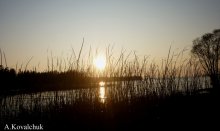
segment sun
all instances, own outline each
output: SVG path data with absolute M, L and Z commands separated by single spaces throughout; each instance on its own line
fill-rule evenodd
M 106 61 L 105 57 L 100 55 L 101 56 L 97 56 L 94 60 L 93 62 L 96 68 L 100 70 L 103 70 L 104 69 L 106 65 Z

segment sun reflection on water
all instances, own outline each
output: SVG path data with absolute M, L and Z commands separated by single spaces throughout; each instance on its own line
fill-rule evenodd
M 106 86 L 105 85 L 105 82 L 101 81 L 100 83 L 99 81 L 99 86 L 102 87 Z
M 101 81 L 99 84 L 100 88 L 99 89 L 99 96 L 101 103 L 105 103 L 106 96 L 105 91 L 105 86 L 104 88 L 105 82 Z

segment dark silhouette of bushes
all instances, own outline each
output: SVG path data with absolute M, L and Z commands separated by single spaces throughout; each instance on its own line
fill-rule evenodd
M 39 91 L 60 90 L 72 89 L 81 88 L 89 88 L 95 85 L 97 85 L 100 80 L 105 81 L 125 81 L 136 80 L 140 80 L 141 78 L 140 76 L 126 77 L 90 77 L 84 72 L 80 72 L 72 70 L 63 72 L 59 72 L 55 71 L 47 72 L 25 71 L 22 71 L 16 72 L 15 69 L 1 66 L 0 73 L 1 85 L 2 85 L 0 90 L 3 92 L 12 91 L 20 92 L 31 91 Z
M 55 71 L 51 72 L 44 72 L 28 71 L 24 71 L 16 72 L 15 69 L 10 68 L 1 66 L 0 69 L 1 89 L 0 89 L 3 94 L 3 92 L 12 91 L 25 91 L 23 90 L 30 91 L 37 91 L 56 90 L 61 90 L 66 89 L 79 88 L 79 87 L 87 84 L 87 85 L 91 82 L 91 78 L 88 77 L 85 73 L 81 72 L 74 71 L 58 72 Z
M 1 84 L 1 88 L 0 90 L 2 91 L 11 90 L 15 88 L 14 85 L 15 82 L 16 84 L 16 77 L 17 75 L 15 70 L 13 69 L 9 69 L 8 67 L 4 68 L 1 64 L 0 67 L 0 76 Z M 7 87 L 4 85 L 8 85 Z

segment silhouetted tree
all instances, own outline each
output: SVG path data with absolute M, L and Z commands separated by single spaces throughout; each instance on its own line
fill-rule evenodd
M 206 72 L 210 77 L 213 88 L 218 90 L 218 92 L 220 88 L 219 77 L 219 69 L 220 51 L 220 29 L 217 29 L 212 32 L 214 33 L 209 33 L 205 34 L 200 38 L 195 39 L 193 42 L 193 46 L 191 51 L 199 60 L 202 66 Z

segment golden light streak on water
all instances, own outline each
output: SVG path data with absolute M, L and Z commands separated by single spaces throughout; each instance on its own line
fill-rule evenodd
M 98 84 L 100 85 L 99 92 L 99 96 L 101 103 L 105 103 L 106 96 L 105 91 L 105 86 L 104 88 L 105 82 L 102 81 Z

